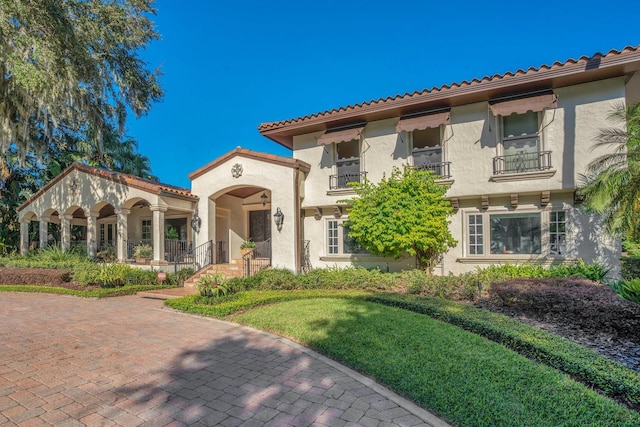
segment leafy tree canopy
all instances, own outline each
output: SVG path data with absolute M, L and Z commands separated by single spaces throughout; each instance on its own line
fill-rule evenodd
M 379 184 L 374 184 L 366 180 L 361 183 L 354 183 L 353 187 L 358 197 L 350 200 L 349 218 L 347 224 L 350 236 L 374 255 L 397 258 L 407 253 L 416 257 L 419 267 L 431 269 L 439 256 L 449 248 L 457 244 L 450 233 L 448 217 L 454 214 L 450 202 L 443 198 L 448 188 L 436 183 L 430 171 L 419 171 L 406 166 L 403 171 L 395 167 L 390 176 L 384 177 Z
M 139 52 L 158 36 L 149 17 L 155 13 L 152 0 L 0 0 L 0 156 L 14 146 L 22 159 L 32 152 L 39 159 L 50 147 L 66 143 L 69 138 L 83 137 L 98 146 L 101 152 L 104 137 L 114 129 L 122 132 L 128 110 L 139 116 L 148 111 L 152 103 L 160 100 L 163 94 L 158 82 L 159 70 L 149 71 Z
M 599 156 L 588 165 L 587 172 L 582 178 L 584 187 L 579 192 L 585 197 L 585 205 L 589 210 L 602 214 L 608 231 L 613 234 L 625 235 L 633 240 L 640 240 L 640 104 L 629 106 L 617 105 L 608 117 L 611 123 L 618 126 L 601 130 L 593 147 L 595 149 L 603 148 L 607 150 L 606 154 Z

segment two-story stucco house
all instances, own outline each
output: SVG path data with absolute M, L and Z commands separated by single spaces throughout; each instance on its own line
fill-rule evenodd
M 86 220 L 89 253 L 94 253 L 101 240 L 96 226 L 106 221 L 114 225 L 114 240 L 122 242 L 146 237 L 154 243 L 156 265 L 167 262 L 165 236 L 167 212 L 184 222 L 185 247 L 196 248 L 209 245 L 214 264 L 241 259 L 240 246 L 249 237 L 258 244 L 258 256 L 268 260 L 268 264 L 297 271 L 312 267 L 359 265 L 394 270 L 413 268 L 416 262 L 409 257 L 398 260 L 375 257 L 356 249 L 343 225 L 349 214 L 349 206 L 341 202 L 354 196 L 348 183 L 365 179 L 377 182 L 395 166 L 407 165 L 432 170 L 449 189 L 446 196 L 456 210 L 449 228 L 459 244 L 444 254 L 436 271 L 442 274 L 465 272 L 487 264 L 506 262 L 532 262 L 548 264 L 580 258 L 605 263 L 615 270 L 619 267 L 620 243 L 605 233 L 597 217 L 585 213 L 575 192 L 588 163 L 603 152 L 591 150 L 599 130 L 609 126 L 607 116 L 616 105 L 640 101 L 640 48 L 635 47 L 474 80 L 345 107 L 293 119 L 260 124 L 260 134 L 292 150 L 291 159 L 238 148 L 191 173 L 191 190 L 159 185 L 134 192 L 118 187 L 120 196 L 108 202 L 112 209 L 104 210 L 105 202 L 91 195 L 91 187 L 102 188 L 106 185 L 99 173 L 80 166 L 63 174 L 20 207 L 24 251 L 29 246 L 29 222 L 52 218 L 51 212 L 60 213 L 65 223 Z M 129 259 L 126 243 L 117 244 L 119 260 Z M 83 190 L 70 191 L 72 180 L 84 180 Z M 56 199 L 46 195 L 58 191 Z M 43 231 L 39 244 L 47 239 Z

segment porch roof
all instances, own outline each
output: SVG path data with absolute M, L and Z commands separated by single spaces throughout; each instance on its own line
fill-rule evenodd
M 173 196 L 181 198 L 185 198 L 196 201 L 199 197 L 192 194 L 189 190 L 184 188 L 162 183 L 158 183 L 128 174 L 97 167 L 90 166 L 78 163 L 74 163 L 53 179 L 17 208 L 18 213 L 24 209 L 54 185 L 75 170 L 83 172 L 93 176 L 129 186 L 141 190 L 146 191 L 152 194 Z
M 228 160 L 238 156 L 292 168 L 295 169 L 299 169 L 306 173 L 310 171 L 311 165 L 298 159 L 289 158 L 250 150 L 239 147 L 237 148 L 219 157 L 211 162 L 189 174 L 189 179 L 193 181 L 195 179 L 220 165 Z
M 317 132 L 358 122 L 367 122 L 398 117 L 428 109 L 458 106 L 513 95 L 551 89 L 627 75 L 640 69 L 640 46 L 629 46 L 619 50 L 611 50 L 604 54 L 600 53 L 546 65 L 494 75 L 413 92 L 350 105 L 309 115 L 280 121 L 259 124 L 258 130 L 264 136 L 288 148 L 293 150 L 293 136 Z

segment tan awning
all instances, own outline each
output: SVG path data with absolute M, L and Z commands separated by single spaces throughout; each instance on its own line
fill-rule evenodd
M 490 104 L 490 108 L 494 116 L 508 116 L 515 113 L 518 114 L 523 114 L 529 111 L 536 112 L 542 111 L 546 108 L 557 108 L 557 98 L 555 94 L 550 93 L 537 96 L 504 101 Z
M 364 127 L 364 126 L 359 127 L 337 131 L 332 132 L 328 132 L 319 137 L 317 141 L 317 145 L 329 145 L 327 144 L 346 142 L 356 139 L 360 140 L 360 135 Z
M 449 123 L 450 117 L 449 110 L 445 112 L 435 113 L 422 116 L 402 119 L 401 118 L 396 127 L 396 132 L 407 131 L 421 130 L 429 128 L 436 128 L 443 124 Z

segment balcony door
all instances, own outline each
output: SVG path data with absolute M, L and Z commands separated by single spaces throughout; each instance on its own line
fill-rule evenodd
M 264 244 L 264 242 L 269 241 L 271 237 L 271 214 L 270 210 L 261 210 L 257 211 L 249 211 L 249 236 L 256 244 L 256 255 L 259 257 L 270 257 L 270 244 Z

